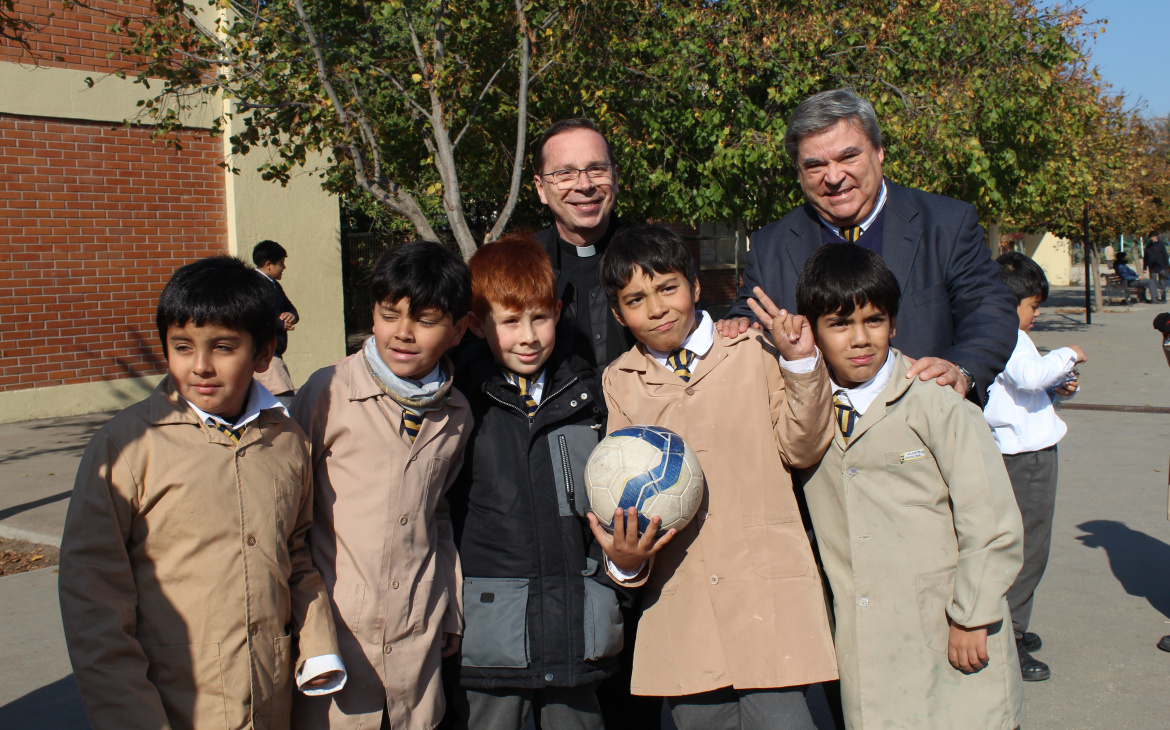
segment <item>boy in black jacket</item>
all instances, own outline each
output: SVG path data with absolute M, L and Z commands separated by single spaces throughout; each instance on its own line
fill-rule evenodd
M 545 252 L 530 238 L 516 235 L 482 246 L 470 260 L 473 294 L 472 330 L 485 340 L 491 353 L 461 372 L 459 386 L 470 402 L 476 421 L 466 449 L 464 467 L 449 495 L 463 569 L 465 626 L 459 675 L 470 729 L 522 728 L 530 712 L 544 728 L 603 728 L 595 692 L 598 683 L 614 673 L 624 639 L 619 601 L 626 598 L 605 575 L 600 548 L 595 544 L 585 518 L 589 510 L 582 476 L 587 458 L 604 433 L 606 413 L 595 370 L 556 344 L 555 331 L 560 312 L 554 271 Z

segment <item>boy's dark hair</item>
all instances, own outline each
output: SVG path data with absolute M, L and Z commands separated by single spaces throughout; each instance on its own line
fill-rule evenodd
M 271 286 L 262 275 L 237 258 L 222 253 L 181 266 L 172 276 L 161 293 L 156 312 L 156 324 L 163 349 L 167 351 L 166 335 L 169 327 L 218 325 L 229 329 L 248 332 L 252 337 L 254 354 L 276 338 L 278 313 Z
M 997 261 L 999 268 L 999 277 L 1012 293 L 1018 304 L 1028 297 L 1038 296 L 1041 303 L 1047 299 L 1049 288 L 1049 284 L 1043 270 L 1033 259 L 1017 252 L 1009 252 L 1000 255 Z
M 287 251 L 277 242 L 270 240 L 263 240 L 254 247 L 252 254 L 252 258 L 254 265 L 258 268 L 263 266 L 268 263 L 278 263 L 287 257 Z
M 392 247 L 383 252 L 377 260 L 369 287 L 373 307 L 385 301 L 396 302 L 404 297 L 410 300 L 410 313 L 414 315 L 428 309 L 436 309 L 451 316 L 454 322 L 470 311 L 471 295 L 470 272 L 466 263 L 451 249 L 438 242 L 420 240 Z
M 807 259 L 799 277 L 796 290 L 797 312 L 810 320 L 814 327 L 821 315 L 839 313 L 847 318 L 859 306 L 870 305 L 892 318 L 897 316 L 901 293 L 899 285 L 894 275 L 886 266 L 879 255 L 870 250 L 853 243 L 830 243 L 822 246 Z
M 698 270 L 693 258 L 680 236 L 665 226 L 657 225 L 642 225 L 622 229 L 614 235 L 599 264 L 599 276 L 611 308 L 619 311 L 618 294 L 630 281 L 637 269 L 649 276 L 677 272 L 683 275 L 693 288 L 698 282 Z

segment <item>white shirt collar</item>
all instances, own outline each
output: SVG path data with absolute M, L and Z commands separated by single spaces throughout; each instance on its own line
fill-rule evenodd
M 275 282 L 275 280 L 268 276 L 263 270 L 259 268 L 255 268 L 254 270 L 258 273 L 260 274 L 270 281 Z
M 872 379 L 852 389 L 844 388 L 831 379 L 831 384 L 834 395 L 843 395 L 859 414 L 864 414 L 869 407 L 888 383 L 892 374 L 894 359 L 892 349 L 888 354 L 885 362 Z
M 878 201 L 868 217 L 859 224 L 863 233 L 869 229 L 875 219 L 884 207 L 887 197 L 887 187 L 883 179 Z M 839 233 L 840 227 L 828 221 L 818 212 L 818 216 L 822 224 L 827 228 L 835 233 Z
M 205 412 L 184 398 L 184 400 L 199 417 L 202 423 L 206 423 L 210 420 L 237 429 L 255 420 L 263 410 L 273 408 L 280 409 L 285 415 L 289 415 L 286 407 L 262 385 L 256 381 L 252 381 L 251 387 L 246 407 L 243 416 L 234 424 L 219 416 Z
M 698 358 L 702 357 L 713 347 L 714 333 L 714 324 L 709 314 L 701 310 L 697 313 L 701 316 L 695 330 L 682 342 L 681 347 L 690 351 Z M 669 352 L 663 352 L 647 347 L 648 351 L 655 360 L 665 367 Z
M 529 389 L 529 394 L 538 405 L 542 400 L 544 385 L 546 381 L 546 371 L 542 369 L 536 381 L 530 384 Z M 509 371 L 505 370 L 505 376 L 509 383 L 515 386 L 515 374 Z
M 439 381 L 442 377 L 442 373 L 440 364 L 436 364 L 432 371 L 422 378 L 415 381 L 421 386 L 426 386 Z

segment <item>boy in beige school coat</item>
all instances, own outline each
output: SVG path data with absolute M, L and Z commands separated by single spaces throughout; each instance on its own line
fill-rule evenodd
M 288 729 L 294 684 L 309 693 L 329 693 L 345 683 L 324 584 L 312 565 L 306 539 L 312 512 L 312 480 L 307 439 L 279 402 L 252 377 L 266 367 L 274 349 L 276 312 L 264 278 L 237 259 L 221 255 L 186 265 L 175 273 L 160 296 L 156 319 L 169 373 L 149 398 L 120 412 L 90 442 L 80 465 L 62 539 L 59 585 L 62 617 L 74 673 L 91 725 L 97 730 L 181 728 Z
M 851 243 L 824 245 L 808 259 L 797 283 L 798 312 L 814 323 L 815 340 L 829 367 L 834 389 L 835 438 L 818 467 L 806 476 L 804 490 L 826 574 L 832 588 L 836 646 L 845 719 L 848 728 L 1014 729 L 1022 720 L 1022 685 L 1006 592 L 1022 566 L 1022 522 L 1002 459 L 980 410 L 949 388 L 906 376 L 910 362 L 889 344 L 900 297 L 898 282 L 876 253 Z
M 716 330 L 709 314 L 695 311 L 700 292 L 696 266 L 680 237 L 664 227 L 648 226 L 623 230 L 615 235 L 600 264 L 600 276 L 616 316 L 640 343 L 606 369 L 603 386 L 609 410 L 609 432 L 631 425 L 659 425 L 680 434 L 698 456 L 708 486 L 696 518 L 676 535 L 673 529 L 655 542 L 659 518 L 638 538 L 636 510 L 615 514 L 613 536 L 589 516 L 593 532 L 608 556 L 610 575 L 629 586 L 645 583 L 642 617 L 635 645 L 632 685 L 634 695 L 665 695 L 678 729 L 814 728 L 804 695 L 807 685 L 837 678 L 823 589 L 792 487 L 791 469 L 813 465 L 831 440 L 829 377 L 813 343 L 808 323 L 799 317 L 776 316 L 773 328 L 775 350 L 756 329 L 726 340 Z
M 343 690 L 329 697 L 304 697 L 293 708 L 296 728 L 361 730 L 433 728 L 445 712 L 439 663 L 458 651 L 462 630 L 461 577 L 446 494 L 459 470 L 472 418 L 467 400 L 452 387 L 453 366 L 444 353 L 459 342 L 466 329 L 471 296 L 469 269 L 456 253 L 436 242 L 414 242 L 388 250 L 377 262 L 370 286 L 374 332 L 359 352 L 314 374 L 298 393 L 290 409 L 310 438 L 317 501 L 310 539 L 314 562 L 328 586 L 349 681 Z

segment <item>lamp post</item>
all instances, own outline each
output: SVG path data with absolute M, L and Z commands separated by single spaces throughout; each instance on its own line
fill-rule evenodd
M 1083 215 L 1083 234 L 1085 277 L 1085 296 L 1086 324 L 1091 324 L 1091 312 L 1092 308 L 1091 304 L 1090 257 L 1089 252 L 1090 248 L 1089 233 L 1089 213 L 1087 199 L 1084 204 Z

